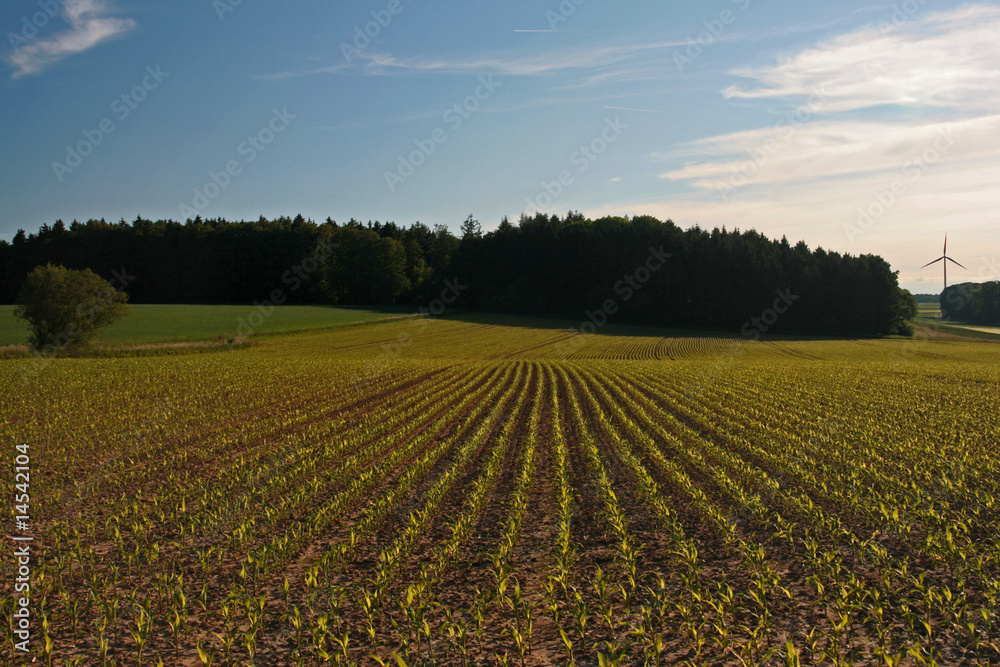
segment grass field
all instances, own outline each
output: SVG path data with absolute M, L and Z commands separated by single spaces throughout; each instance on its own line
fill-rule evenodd
M 982 340 L 1000 341 L 1000 327 L 994 327 L 982 326 L 955 321 L 940 320 L 940 311 L 936 308 L 933 313 L 921 311 L 920 315 L 916 318 L 915 323 L 930 330 L 954 336 Z
M 973 325 L 969 326 L 963 325 L 963 328 L 973 331 L 981 333 L 987 333 L 996 335 L 1000 335 L 1000 327 L 996 326 L 979 326 Z
M 919 312 L 920 316 L 929 317 L 940 317 L 940 306 L 937 302 L 933 304 L 923 303 L 919 305 Z
M 1000 424 L 995 389 L 1000 383 L 1000 345 L 950 340 L 788 340 L 765 342 L 636 329 L 629 335 L 574 335 L 564 322 L 471 317 L 401 321 L 265 339 L 249 349 L 167 357 L 57 359 L 40 367 L 30 359 L 0 360 L 0 433 L 15 458 L 14 443 L 29 444 L 32 649 L 40 664 L 83 658 L 82 664 L 257 665 L 377 664 L 408 665 L 701 665 L 996 664 L 1000 658 Z M 2 559 L 5 582 L 16 577 L 14 558 Z M 14 601 L 4 594 L 0 607 L 9 621 Z M 8 471 L 2 489 L 11 498 L 14 480 Z M 10 632 L 0 654 L 12 661 Z
M 142 344 L 209 340 L 220 337 L 231 338 L 236 336 L 242 319 L 252 326 L 250 320 L 256 309 L 252 306 L 181 305 L 140 305 L 130 305 L 130 315 L 102 331 L 101 338 L 109 345 Z M 265 318 L 260 326 L 253 328 L 256 334 L 261 335 L 338 326 L 411 314 L 416 310 L 412 307 L 398 306 L 383 306 L 358 308 L 314 306 L 282 306 L 275 308 L 273 314 Z M 26 323 L 14 317 L 14 306 L 0 306 L 0 345 L 26 344 L 28 333 Z
M 940 321 L 941 312 L 938 303 L 921 303 L 916 323 L 921 326 L 926 327 L 934 331 L 961 337 L 994 340 L 1000 341 L 1000 327 L 981 326 L 954 321 Z

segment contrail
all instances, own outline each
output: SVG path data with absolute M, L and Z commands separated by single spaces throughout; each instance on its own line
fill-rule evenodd
M 542 33 L 556 32 L 560 32 L 560 30 L 552 29 L 515 29 L 514 32 L 520 32 L 529 33 L 533 32 Z
M 623 107 L 613 106 L 604 106 L 603 108 L 607 109 L 620 110 L 624 110 L 641 112 L 656 113 L 669 113 L 664 111 L 644 109 Z M 678 113 L 676 112 L 668 112 L 671 113 Z

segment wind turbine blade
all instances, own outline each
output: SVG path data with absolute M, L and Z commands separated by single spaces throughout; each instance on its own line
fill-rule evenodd
M 943 254 L 945 256 L 947 256 L 947 231 L 945 236 Z
M 932 265 L 945 259 L 946 258 L 943 257 L 926 264 L 920 268 L 922 269 Z
M 949 257 L 945 257 L 942 259 L 945 259 L 959 266 L 964 269 L 969 270 L 965 267 L 961 264 L 954 260 Z

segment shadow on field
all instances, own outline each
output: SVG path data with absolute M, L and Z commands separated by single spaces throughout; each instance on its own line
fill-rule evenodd
M 469 323 L 524 328 L 559 330 L 579 330 L 582 324 L 590 320 L 583 318 L 577 320 L 555 315 L 529 316 L 479 311 L 457 311 L 448 313 L 438 318 Z M 706 329 L 617 324 L 612 321 L 596 330 L 596 335 L 665 338 L 719 338 L 734 339 L 749 338 L 736 331 L 730 331 Z M 781 341 L 858 341 L 896 339 L 907 339 L 901 336 L 872 337 L 796 334 L 792 333 L 770 334 L 760 335 L 759 340 L 776 342 Z

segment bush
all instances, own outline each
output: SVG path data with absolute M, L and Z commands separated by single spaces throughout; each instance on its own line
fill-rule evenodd
M 28 274 L 17 298 L 18 308 L 14 310 L 16 316 L 27 321 L 31 330 L 29 342 L 35 349 L 46 352 L 51 357 L 63 352 L 70 352 L 86 346 L 100 328 L 107 326 L 128 313 L 127 294 L 117 291 L 105 280 L 88 269 L 80 271 L 50 264 L 37 267 Z

